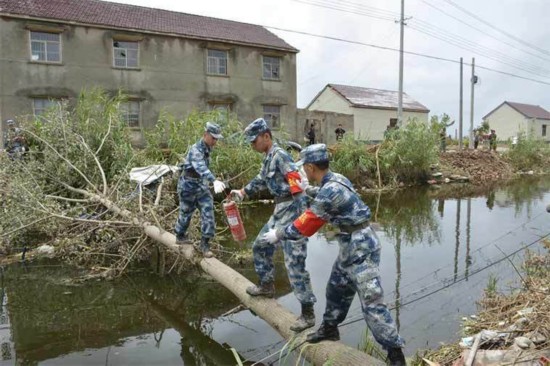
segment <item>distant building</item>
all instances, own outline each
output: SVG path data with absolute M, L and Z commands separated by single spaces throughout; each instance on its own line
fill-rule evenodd
M 297 94 L 296 87 L 296 54 L 298 50 L 261 26 L 170 11 L 96 0 L 0 0 L 0 121 L 26 115 L 39 114 L 57 100 L 76 97 L 84 87 L 100 86 L 113 93 L 119 89 L 126 91 L 131 99 L 123 107 L 128 124 L 138 135 L 142 128 L 154 125 L 162 109 L 178 117 L 184 117 L 193 110 L 218 109 L 233 111 L 245 122 L 261 116 L 265 117 L 275 130 L 281 126 L 295 123 Z
M 312 111 L 324 111 L 352 115 L 354 120 L 352 131 L 357 139 L 379 141 L 383 139 L 384 133 L 388 125 L 395 125 L 397 121 L 398 99 L 398 92 L 385 90 L 334 84 L 329 84 L 316 95 L 305 109 Z M 404 123 L 413 118 L 427 123 L 429 111 L 426 107 L 403 92 L 403 119 Z
M 495 129 L 499 140 L 505 140 L 510 139 L 516 136 L 521 132 L 526 133 L 534 137 L 550 142 L 550 133 L 547 131 L 550 124 L 550 112 L 539 106 L 505 101 L 483 117 L 483 121 L 489 123 L 491 129 Z

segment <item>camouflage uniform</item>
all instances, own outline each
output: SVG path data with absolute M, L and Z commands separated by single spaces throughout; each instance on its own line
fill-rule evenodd
M 334 326 L 344 321 L 354 297 L 358 293 L 366 322 L 376 340 L 387 349 L 403 347 L 404 342 L 398 332 L 389 310 L 383 302 L 383 294 L 379 274 L 379 267 L 381 246 L 377 235 L 369 225 L 370 209 L 361 199 L 354 189 L 350 181 L 342 175 L 328 171 L 319 187 L 309 187 L 306 192 L 315 196 L 310 208 L 291 225 L 277 231 L 277 237 L 285 240 L 292 239 L 297 240 L 304 237 L 313 235 L 324 223 L 328 222 L 341 229 L 338 239 L 340 250 L 332 269 L 326 292 L 327 303 L 322 322 Z M 317 144 L 302 150 L 302 163 L 328 161 L 325 144 Z
M 262 284 L 274 282 L 274 274 L 273 256 L 277 244 L 271 244 L 262 240 L 262 236 L 271 228 L 283 228 L 293 222 L 306 207 L 306 196 L 302 193 L 291 196 L 290 184 L 287 182 L 286 175 L 291 172 L 297 172 L 298 170 L 289 154 L 277 144 L 273 144 L 263 161 L 260 173 L 248 184 L 244 188 L 245 193 L 249 196 L 261 190 L 267 189 L 273 196 L 276 202 L 274 211 L 268 222 L 264 225 L 253 243 L 254 266 Z M 303 237 L 294 240 L 282 240 L 282 245 L 289 281 L 296 297 L 303 304 L 312 304 L 317 302 L 312 290 L 309 272 L 305 268 L 307 253 L 307 238 Z M 245 132 L 249 135 L 256 136 L 263 131 L 267 131 L 267 126 L 262 118 L 252 122 Z
M 194 210 L 199 207 L 201 217 L 201 230 L 203 239 L 209 239 L 215 236 L 215 225 L 213 201 L 213 197 L 208 186 L 209 182 L 213 182 L 216 179 L 209 169 L 211 148 L 201 139 L 191 147 L 182 166 L 182 171 L 178 182 L 177 191 L 179 198 L 180 206 L 178 219 L 175 225 L 175 233 L 177 238 L 181 239 L 185 238 Z M 213 124 L 207 124 L 207 132 L 212 133 L 215 137 L 219 135 L 219 126 L 215 125 L 215 128 L 211 131 L 208 130 Z

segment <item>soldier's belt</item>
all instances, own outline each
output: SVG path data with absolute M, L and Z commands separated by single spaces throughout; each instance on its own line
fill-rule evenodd
M 278 197 L 274 197 L 274 200 L 276 204 L 282 203 L 285 202 L 292 201 L 293 199 L 294 198 L 290 195 L 288 196 Z
M 368 220 L 356 225 L 340 225 L 339 227 L 340 231 L 349 234 L 351 234 L 356 231 L 359 230 L 369 227 L 370 223 Z
M 184 171 L 184 176 L 188 178 L 200 178 L 200 176 L 197 172 L 193 170 L 194 171 Z

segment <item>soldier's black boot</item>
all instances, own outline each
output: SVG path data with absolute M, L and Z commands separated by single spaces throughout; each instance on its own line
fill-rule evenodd
M 177 235 L 176 238 L 176 243 L 177 245 L 192 244 L 192 241 L 189 239 L 188 239 L 187 235 L 180 235 L 182 236 Z
M 387 357 L 390 365 L 393 366 L 406 366 L 406 361 L 403 353 L 401 348 L 389 348 L 388 351 Z
M 256 285 L 248 287 L 246 290 L 247 293 L 252 296 L 258 296 L 273 297 L 275 292 L 274 286 L 274 282 L 268 282 L 266 283 L 262 283 L 258 286 Z
M 315 325 L 315 321 L 314 306 L 313 304 L 301 304 L 301 315 L 297 318 L 296 322 L 291 325 L 290 329 L 296 332 L 300 332 Z
M 338 329 L 337 325 L 326 324 L 324 321 L 316 332 L 311 333 L 307 336 L 306 341 L 310 343 L 317 343 L 324 340 L 338 341 L 340 338 Z
M 213 253 L 210 250 L 209 242 L 210 238 L 206 238 L 202 237 L 201 240 L 198 250 L 200 251 L 205 258 L 209 258 L 213 257 Z

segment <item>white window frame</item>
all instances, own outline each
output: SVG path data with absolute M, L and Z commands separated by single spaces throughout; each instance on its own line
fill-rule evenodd
M 49 63 L 58 64 L 62 63 L 62 40 L 61 33 L 53 32 L 37 31 L 29 30 L 29 43 L 30 59 L 32 62 L 43 63 Z M 43 45 L 44 49 L 44 59 L 35 59 L 33 52 L 33 43 L 38 43 Z M 55 44 L 59 44 L 59 53 L 58 60 L 52 60 L 48 59 L 48 48 Z M 55 35 L 58 37 L 58 41 L 48 40 L 33 40 L 33 34 L 39 34 L 37 33 L 44 34 Z
M 141 102 L 138 100 L 129 100 L 120 104 L 120 110 L 122 117 L 125 121 L 129 127 L 140 127 L 141 117 Z M 137 106 L 137 113 L 136 112 L 136 109 L 132 110 L 132 105 L 134 108 Z M 136 120 L 135 116 L 137 114 L 137 118 Z
M 206 74 L 211 75 L 228 76 L 228 62 L 229 56 L 227 50 L 213 49 L 207 49 L 206 62 Z M 214 53 L 223 53 L 225 57 L 220 57 L 220 54 L 214 56 Z M 220 60 L 225 60 L 224 65 Z M 220 71 L 223 67 L 225 72 Z
M 113 39 L 113 49 L 112 47 L 113 53 L 113 67 L 117 68 L 132 69 L 136 69 L 140 67 L 140 46 L 139 41 L 124 41 Z M 135 51 L 136 55 L 135 57 L 136 61 L 136 65 L 128 65 L 128 61 L 129 59 L 128 54 Z M 136 48 L 123 47 L 115 45 L 115 43 L 122 44 L 135 44 Z M 117 50 L 121 50 L 125 53 L 123 57 L 117 57 Z M 117 60 L 123 60 L 125 65 L 117 65 Z
M 32 100 L 32 105 L 33 115 L 37 117 L 41 116 L 42 115 L 49 109 L 53 107 L 59 100 L 55 98 L 41 97 L 33 97 Z M 38 108 L 37 107 L 37 102 L 39 102 L 43 105 Z
M 267 123 L 269 128 L 273 130 L 276 130 L 281 128 L 281 105 L 267 104 L 263 105 L 263 117 L 264 119 Z M 273 123 L 273 118 L 275 118 L 275 123 Z
M 275 56 L 271 56 L 263 55 L 262 68 L 262 78 L 266 80 L 281 80 L 281 74 L 280 76 L 281 66 L 281 57 Z M 278 60 L 276 64 L 272 61 Z

